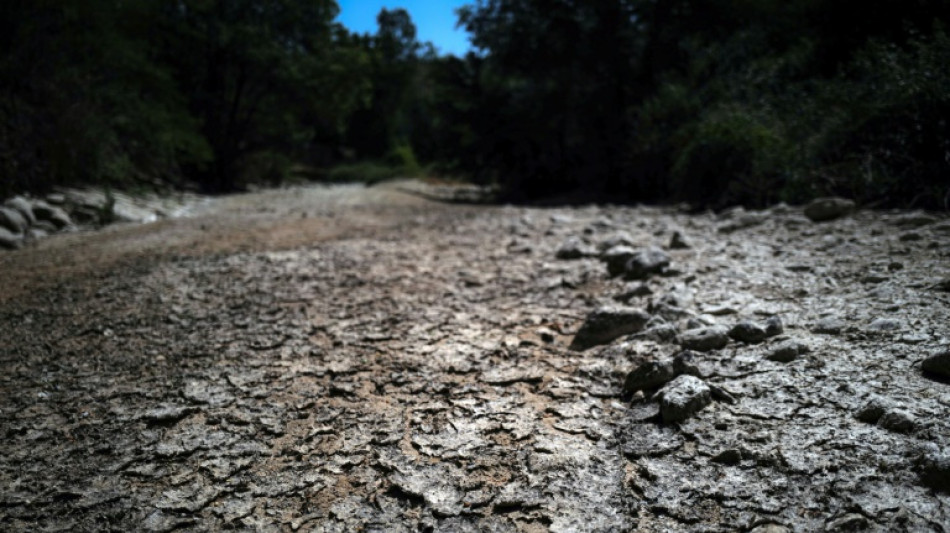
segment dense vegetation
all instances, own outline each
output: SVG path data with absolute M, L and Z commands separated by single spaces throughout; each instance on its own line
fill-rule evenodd
M 477 0 L 460 11 L 460 24 L 470 32 L 477 50 L 463 58 L 439 55 L 417 39 L 411 18 L 404 10 L 381 11 L 374 35 L 353 35 L 334 21 L 339 9 L 333 0 L 10 0 L 0 3 L 0 194 L 82 182 L 125 187 L 142 183 L 197 184 L 207 191 L 229 191 L 253 182 L 279 183 L 292 171 L 323 179 L 381 179 L 421 169 L 498 184 L 512 200 L 562 195 L 635 201 L 688 201 L 699 205 L 762 204 L 835 193 L 877 205 L 910 205 L 947 209 L 950 197 L 950 40 L 943 22 L 950 21 L 950 3 L 945 0 L 603 0 Z

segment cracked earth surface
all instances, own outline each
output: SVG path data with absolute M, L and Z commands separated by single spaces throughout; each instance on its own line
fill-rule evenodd
M 270 191 L 221 200 L 194 218 L 49 238 L 37 247 L 0 255 L 0 432 L 0 528 L 11 531 L 757 531 L 946 531 L 950 526 L 950 504 L 943 467 L 924 460 L 950 452 L 950 381 L 921 373 L 921 360 L 947 348 L 950 295 L 939 287 L 950 274 L 950 223 L 915 213 L 862 212 L 831 222 L 813 224 L 792 207 L 719 216 L 645 207 L 528 208 L 459 206 L 426 201 L 389 187 L 339 187 Z M 759 343 L 729 340 L 725 346 L 694 355 L 691 373 L 723 393 L 681 422 L 664 421 L 652 391 L 623 391 L 628 371 L 678 355 L 686 329 L 780 318 L 784 331 Z M 638 283 L 611 277 L 594 252 L 572 260 L 557 259 L 558 248 L 570 240 L 592 250 L 608 241 L 665 248 L 677 230 L 690 247 L 670 250 L 671 269 Z M 622 298 L 650 315 L 649 328 L 579 352 L 570 345 L 589 312 Z M 786 359 L 770 357 L 782 343 L 804 347 Z

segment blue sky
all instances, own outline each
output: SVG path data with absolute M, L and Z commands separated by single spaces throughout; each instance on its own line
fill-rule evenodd
M 376 16 L 382 8 L 392 9 L 403 8 L 408 11 L 417 29 L 417 39 L 421 42 L 430 41 L 444 54 L 464 55 L 470 48 L 467 32 L 455 28 L 457 20 L 454 9 L 468 3 L 466 0 L 338 0 L 341 12 L 337 20 L 353 32 L 360 33 L 376 33 Z

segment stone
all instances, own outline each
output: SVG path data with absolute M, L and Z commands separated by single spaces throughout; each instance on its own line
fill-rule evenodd
M 852 200 L 836 197 L 827 197 L 823 198 L 818 198 L 806 205 L 803 212 L 806 217 L 814 222 L 820 222 L 833 220 L 841 217 L 849 213 L 855 208 L 855 204 Z
M 789 533 L 792 531 L 790 529 L 784 526 L 778 524 L 772 523 L 767 524 L 763 524 L 756 527 L 749 531 L 749 533 Z
M 711 460 L 718 463 L 729 465 L 736 465 L 740 463 L 742 459 L 742 455 L 740 450 L 736 448 L 730 448 L 722 451 L 713 457 Z
M 581 239 L 575 237 L 567 240 L 559 247 L 555 254 L 557 259 L 568 260 L 578 259 L 589 256 L 594 255 L 594 251 Z
M 813 324 L 811 331 L 815 333 L 837 335 L 846 327 L 846 323 L 840 319 L 833 317 L 826 317 L 819 320 Z
M 903 228 L 916 228 L 936 223 L 939 219 L 936 217 L 920 211 L 916 211 L 895 217 L 892 221 L 894 225 Z
M 24 233 L 29 226 L 29 224 L 25 217 L 16 209 L 9 207 L 0 207 L 0 227 L 3 227 L 9 230 L 13 233 L 20 234 Z
M 639 332 L 644 329 L 645 325 L 651 318 L 649 314 L 639 309 L 622 306 L 605 306 L 594 311 L 589 314 L 575 336 L 570 347 L 574 350 L 582 351 L 594 346 L 607 343 L 621 336 Z
M 624 245 L 619 245 L 610 248 L 601 254 L 600 258 L 607 266 L 608 273 L 611 277 L 615 277 L 624 273 L 627 261 L 637 252 L 634 249 Z
M 635 335 L 635 339 L 648 340 L 660 343 L 675 341 L 678 331 L 675 325 L 666 323 L 651 326 L 639 333 Z
M 682 232 L 676 231 L 672 234 L 669 246 L 670 249 L 687 249 L 691 248 L 690 244 L 684 236 Z
M 640 279 L 644 279 L 653 274 L 658 274 L 662 272 L 670 265 L 671 259 L 667 253 L 658 248 L 651 247 L 639 250 L 627 259 L 624 268 L 624 273 L 626 278 L 635 280 Z
M 705 407 L 711 402 L 712 396 L 710 388 L 702 379 L 689 375 L 681 375 L 662 388 L 659 393 L 660 399 L 660 411 L 662 420 L 667 423 L 683 421 Z
M 877 318 L 868 325 L 868 329 L 872 331 L 883 332 L 890 332 L 902 329 L 901 321 L 891 318 Z
M 892 402 L 876 395 L 872 395 L 863 407 L 859 409 L 855 415 L 855 418 L 863 422 L 875 424 L 893 407 Z
M 890 409 L 885 412 L 877 422 L 880 427 L 892 431 L 900 433 L 912 432 L 917 425 L 916 419 L 909 413 L 900 409 Z
M 919 465 L 920 478 L 924 485 L 934 490 L 945 492 L 950 492 L 950 453 L 934 451 L 931 451 L 920 458 Z
M 847 531 L 860 531 L 865 530 L 868 526 L 868 521 L 866 517 L 858 513 L 850 513 L 831 521 L 826 524 L 825 530 L 830 532 Z
M 664 361 L 649 361 L 642 364 L 628 374 L 625 380 L 623 390 L 625 395 L 629 395 L 641 390 L 648 391 L 658 388 L 673 380 L 677 375 L 672 362 Z
M 945 379 L 950 379 L 950 350 L 932 355 L 927 358 L 922 362 L 921 367 L 924 373 L 939 377 Z
M 766 355 L 766 359 L 777 362 L 786 363 L 793 361 L 800 355 L 807 353 L 809 349 L 808 346 L 801 342 L 793 339 L 789 339 L 779 343 L 770 349 Z
M 638 283 L 632 283 L 627 285 L 622 293 L 614 296 L 614 300 L 616 300 L 625 303 L 636 297 L 648 296 L 653 294 L 653 292 L 646 283 L 640 282 Z
M 51 205 L 43 201 L 36 201 L 33 205 L 33 211 L 38 221 L 47 221 L 52 223 L 58 228 L 62 228 L 71 224 L 71 220 L 67 213 L 62 209 Z
M 768 336 L 766 329 L 760 325 L 750 321 L 742 321 L 731 328 L 728 333 L 729 337 L 741 342 L 750 343 L 759 343 L 765 340 Z
M 0 248 L 11 249 L 17 249 L 22 247 L 23 241 L 21 237 L 11 232 L 7 229 L 3 227 L 0 227 Z
M 719 227 L 718 230 L 721 233 L 732 233 L 744 229 L 756 226 L 762 224 L 767 218 L 765 214 L 761 213 L 754 213 L 746 212 L 734 217 L 727 223 Z
M 702 352 L 706 352 L 723 348 L 728 344 L 729 338 L 725 327 L 717 325 L 692 329 L 682 333 L 679 340 L 682 348 Z
M 623 246 L 632 247 L 636 244 L 634 239 L 628 232 L 618 232 L 603 240 L 598 245 L 598 249 L 602 252 L 606 251 L 617 246 Z
M 784 333 L 784 325 L 780 317 L 776 315 L 770 317 L 766 320 L 765 327 L 765 332 L 768 337 L 773 337 Z
M 7 200 L 4 204 L 5 206 L 17 210 L 27 221 L 29 225 L 35 224 L 36 219 L 29 201 L 25 198 L 21 196 L 17 196 Z

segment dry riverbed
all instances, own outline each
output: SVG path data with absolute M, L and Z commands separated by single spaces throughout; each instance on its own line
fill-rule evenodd
M 33 246 L 0 254 L 0 528 L 9 531 L 757 531 L 946 531 L 950 526 L 950 363 L 940 357 L 950 346 L 950 221 L 922 213 L 857 211 L 826 222 L 812 222 L 797 208 L 690 215 L 672 208 L 626 207 L 540 208 L 465 206 L 432 202 L 395 185 L 314 187 L 267 191 L 217 200 L 188 218 L 47 237 Z

